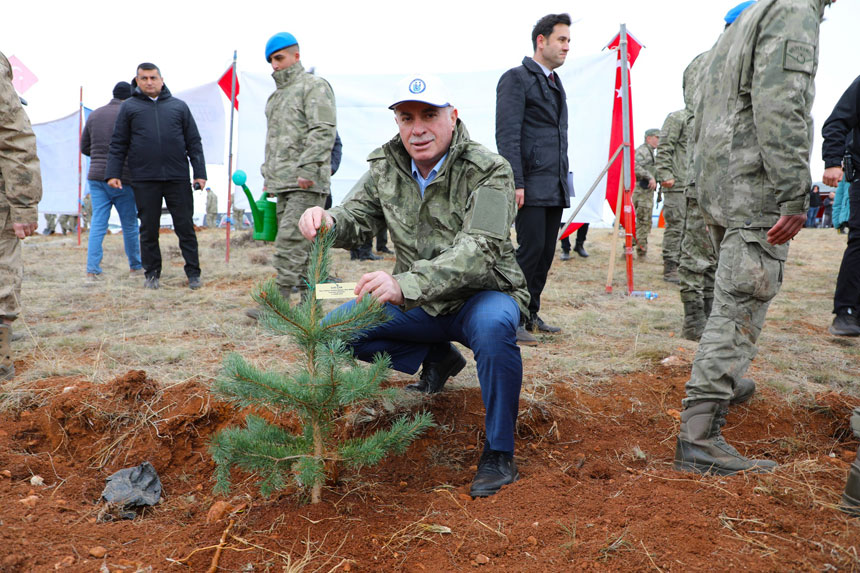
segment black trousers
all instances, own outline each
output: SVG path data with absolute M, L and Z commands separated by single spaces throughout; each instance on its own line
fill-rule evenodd
M 193 196 L 190 181 L 134 181 L 133 187 L 140 223 L 141 260 L 146 277 L 161 277 L 162 261 L 159 245 L 159 231 L 163 199 L 172 218 L 174 231 L 179 240 L 179 244 L 185 263 L 184 270 L 188 278 L 199 277 L 201 272 L 199 264 L 197 239 L 193 223 Z
M 586 239 L 589 226 L 589 223 L 584 223 L 576 230 L 576 244 L 579 245 L 584 244 Z M 569 235 L 560 241 L 561 243 L 562 251 L 569 254 L 571 250 L 571 244 Z M 565 225 L 561 222 L 560 228 Z
M 850 308 L 855 316 L 860 309 L 860 178 L 851 184 L 849 191 L 849 199 L 850 213 L 848 221 L 849 230 L 847 247 L 844 252 L 840 269 L 837 279 L 834 297 L 834 313 L 844 312 Z
M 525 276 L 528 290 L 530 294 L 529 311 L 533 314 L 538 313 L 540 306 L 540 299 L 554 256 L 557 236 L 562 214 L 563 207 L 533 207 L 525 206 L 520 208 L 515 220 L 518 247 L 516 253 L 517 261 Z

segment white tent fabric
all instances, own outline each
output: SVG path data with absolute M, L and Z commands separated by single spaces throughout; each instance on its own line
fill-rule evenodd
M 221 165 L 225 164 L 225 151 L 226 139 L 225 132 L 227 124 L 222 91 L 216 82 L 213 82 L 173 94 L 188 105 L 200 133 L 203 145 L 206 164 Z
M 569 150 L 576 194 L 571 206 L 576 206 L 607 162 L 614 93 L 616 53 L 608 51 L 594 56 L 570 59 L 558 71 L 567 92 L 570 117 Z M 340 75 L 326 76 L 336 94 L 338 131 L 343 142 L 343 159 L 339 170 L 332 180 L 333 203 L 338 204 L 366 170 L 366 157 L 374 149 L 390 139 L 397 133 L 392 111 L 388 110 L 396 81 L 404 76 L 399 75 Z M 256 199 L 262 190 L 260 167 L 263 161 L 266 129 L 265 102 L 276 86 L 270 75 L 242 73 L 237 167 L 248 174 L 247 184 Z M 495 87 L 504 69 L 483 72 L 439 74 L 451 93 L 450 97 L 473 139 L 495 151 Z M 611 210 L 604 209 L 605 180 L 581 211 L 575 221 L 606 225 L 612 220 Z

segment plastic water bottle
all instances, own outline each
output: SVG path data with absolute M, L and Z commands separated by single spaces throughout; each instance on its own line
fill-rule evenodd
M 631 291 L 629 296 L 639 298 L 644 298 L 647 300 L 653 300 L 658 298 L 658 293 L 654 291 L 647 291 L 635 290 Z

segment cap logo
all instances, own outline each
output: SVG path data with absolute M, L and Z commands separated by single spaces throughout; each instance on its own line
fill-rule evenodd
M 413 79 L 409 85 L 409 89 L 410 93 L 415 94 L 419 94 L 425 91 L 426 85 L 424 81 L 420 79 Z

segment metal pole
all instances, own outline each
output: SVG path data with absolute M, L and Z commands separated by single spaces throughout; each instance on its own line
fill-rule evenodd
M 623 157 L 623 166 L 621 176 L 625 179 L 630 176 L 630 181 L 624 181 L 625 200 L 627 194 L 632 187 L 633 175 L 631 167 L 630 110 L 630 100 L 629 96 L 630 88 L 629 76 L 628 43 L 626 24 L 621 24 L 619 45 L 620 55 L 623 144 L 624 148 Z M 627 200 L 623 208 L 625 219 L 625 250 L 627 269 L 628 294 L 633 291 L 632 244 L 632 234 L 630 230 L 632 221 L 632 200 Z
M 230 242 L 231 224 L 236 224 L 232 219 L 232 173 L 233 151 L 233 130 L 236 94 L 236 72 L 237 52 L 235 49 L 231 69 L 231 105 L 229 139 L 228 172 L 228 182 L 227 213 L 226 240 L 226 257 L 225 261 L 229 263 L 230 257 Z
M 622 149 L 620 145 L 613 154 L 586 194 L 569 217 L 566 223 L 561 228 L 557 237 L 557 240 L 561 240 L 561 237 L 566 229 L 571 223 L 602 179 L 615 161 Z
M 80 143 L 83 125 L 83 118 L 84 112 L 82 98 L 82 86 L 80 86 L 79 99 L 79 126 L 78 141 L 79 145 L 78 164 L 78 207 L 77 230 L 77 243 L 79 247 L 81 244 L 81 226 L 82 214 L 81 210 L 82 190 L 82 154 L 80 148 Z

